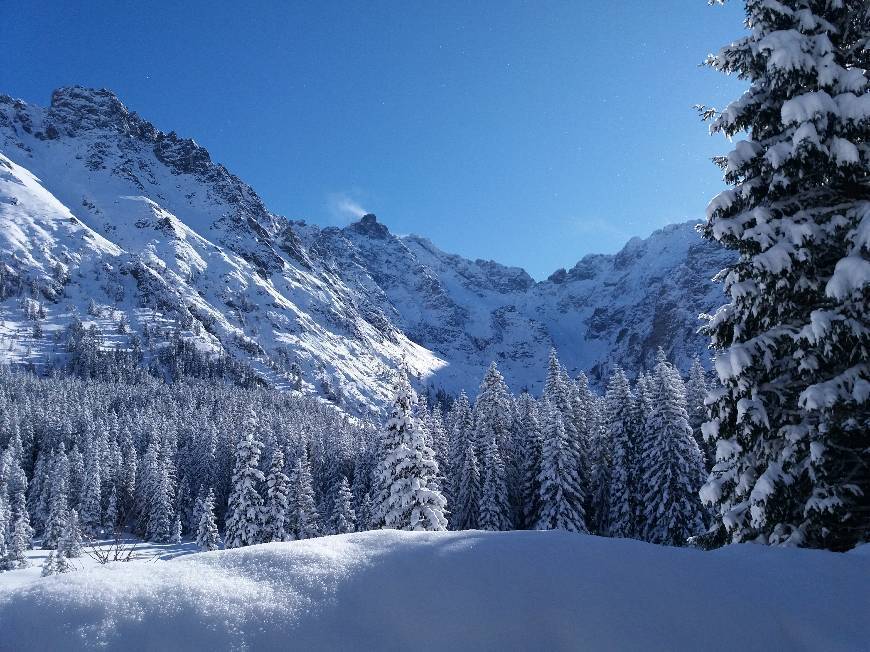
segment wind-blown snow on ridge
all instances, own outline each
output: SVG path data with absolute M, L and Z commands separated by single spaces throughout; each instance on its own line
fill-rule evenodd
M 870 633 L 866 588 L 870 575 L 870 556 L 738 544 L 712 553 L 555 531 L 418 533 L 384 530 L 185 556 L 167 561 L 123 563 L 37 580 L 28 585 L 0 593 L 0 620 L 3 624 L 3 645 L 16 650 L 57 649 L 281 649 L 478 650 L 482 649 L 555 650 L 598 649 L 623 650 L 752 650 L 797 649 L 853 650 L 862 648 Z M 719 590 L 716 601 L 709 598 L 712 586 Z
M 537 284 L 524 270 L 447 254 L 420 236 L 395 236 L 371 214 L 343 229 L 311 226 L 270 213 L 253 189 L 216 162 L 196 142 L 160 130 L 127 109 L 111 91 L 73 87 L 56 90 L 47 109 L 0 95 L 0 326 L 0 360 L 41 364 L 58 355 L 53 339 L 76 315 L 102 333 L 104 347 L 129 346 L 130 336 L 116 332 L 122 313 L 132 334 L 143 335 L 147 328 L 155 347 L 179 334 L 205 351 L 224 352 L 248 364 L 264 381 L 282 388 L 297 387 L 296 368 L 301 371 L 303 389 L 319 392 L 353 411 L 379 405 L 387 397 L 391 371 L 404 361 L 419 385 L 474 390 L 487 365 L 496 359 L 512 387 L 535 389 L 543 378 L 548 349 L 555 346 L 569 372 L 589 371 L 597 383 L 618 363 L 632 370 L 650 362 L 656 347 L 662 344 L 681 367 L 705 346 L 696 316 L 721 304 L 721 290 L 709 280 L 728 260 L 728 254 L 700 238 L 689 223 L 665 228 L 645 240 L 634 239 L 615 256 L 586 256 L 572 270 L 561 270 Z M 33 337 L 33 299 L 45 313 L 42 338 Z M 99 307 L 96 315 L 85 314 L 92 299 Z

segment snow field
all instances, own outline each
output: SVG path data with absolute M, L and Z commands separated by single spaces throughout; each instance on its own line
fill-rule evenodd
M 782 649 L 859 650 L 870 637 L 870 557 L 863 548 L 849 554 L 743 545 L 707 552 L 560 532 L 477 532 L 414 533 L 386 530 L 190 555 L 173 559 L 95 567 L 2 589 L 4 579 L 21 571 L 0 575 L 0 621 L 3 631 L 3 649 L 245 650 L 289 649 L 470 650 L 602 650 L 761 650 Z

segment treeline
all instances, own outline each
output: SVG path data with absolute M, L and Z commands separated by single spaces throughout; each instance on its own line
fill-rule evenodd
M 38 366 L 31 360 L 24 368 L 43 374 L 73 375 L 82 378 L 131 384 L 140 382 L 149 377 L 172 381 L 195 379 L 230 382 L 245 387 L 263 386 L 265 382 L 248 364 L 222 351 L 216 352 L 200 350 L 193 339 L 184 336 L 184 329 L 192 324 L 176 322 L 145 324 L 141 335 L 130 331 L 125 315 L 121 312 L 113 334 L 104 333 L 94 325 L 87 327 L 78 315 L 74 315 L 69 325 L 50 336 L 43 331 L 40 320 L 45 316 L 43 303 L 31 298 L 23 298 L 22 305 L 25 314 L 33 323 L 31 338 L 32 343 L 51 337 L 51 346 L 47 348 L 45 358 Z M 291 359 L 287 364 L 286 374 L 298 389 L 300 382 L 298 365 Z M 103 317 L 105 312 L 92 302 L 89 315 Z M 266 362 L 275 370 L 285 371 L 282 366 L 283 360 L 279 355 L 279 361 Z M 120 340 L 110 342 L 110 335 Z

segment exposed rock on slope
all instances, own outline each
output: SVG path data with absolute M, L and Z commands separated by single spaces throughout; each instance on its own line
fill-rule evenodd
M 556 346 L 564 363 L 575 373 L 585 369 L 595 381 L 606 376 L 615 362 L 632 370 L 650 364 L 659 345 L 665 348 L 680 366 L 688 366 L 692 356 L 706 347 L 706 340 L 697 334 L 699 313 L 711 310 L 721 303 L 721 289 L 710 280 L 728 262 L 730 254 L 699 238 L 692 222 L 668 226 L 646 239 L 633 238 L 617 255 L 587 255 L 570 270 L 560 270 L 538 284 L 523 270 L 481 260 L 472 261 L 443 252 L 426 239 L 416 236 L 395 237 L 370 214 L 345 229 L 304 227 L 299 230 L 310 250 L 329 262 L 347 285 L 368 298 L 413 340 L 451 363 L 436 374 L 443 384 L 473 388 L 486 364 L 496 359 L 514 388 L 535 388 L 543 378 L 548 349 Z

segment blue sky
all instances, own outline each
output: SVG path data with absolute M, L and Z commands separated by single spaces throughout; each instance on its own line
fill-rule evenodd
M 708 200 L 722 187 L 721 174 L 708 159 L 729 149 L 723 138 L 710 136 L 691 108 L 696 102 L 721 106 L 741 92 L 741 83 L 698 66 L 706 55 L 742 34 L 742 3 L 710 8 L 704 0 L 651 0 L 615 2 L 308 2 L 11 2 L 0 0 L 1 92 L 46 105 L 53 87 L 72 84 L 112 88 L 128 106 L 164 130 L 173 130 L 206 146 L 214 157 L 251 184 L 275 212 L 321 224 L 348 224 L 357 207 L 373 212 L 396 233 L 421 233 L 447 251 L 525 267 L 537 279 L 574 264 L 585 253 L 617 251 L 631 235 L 645 235 L 666 223 L 701 217 Z

